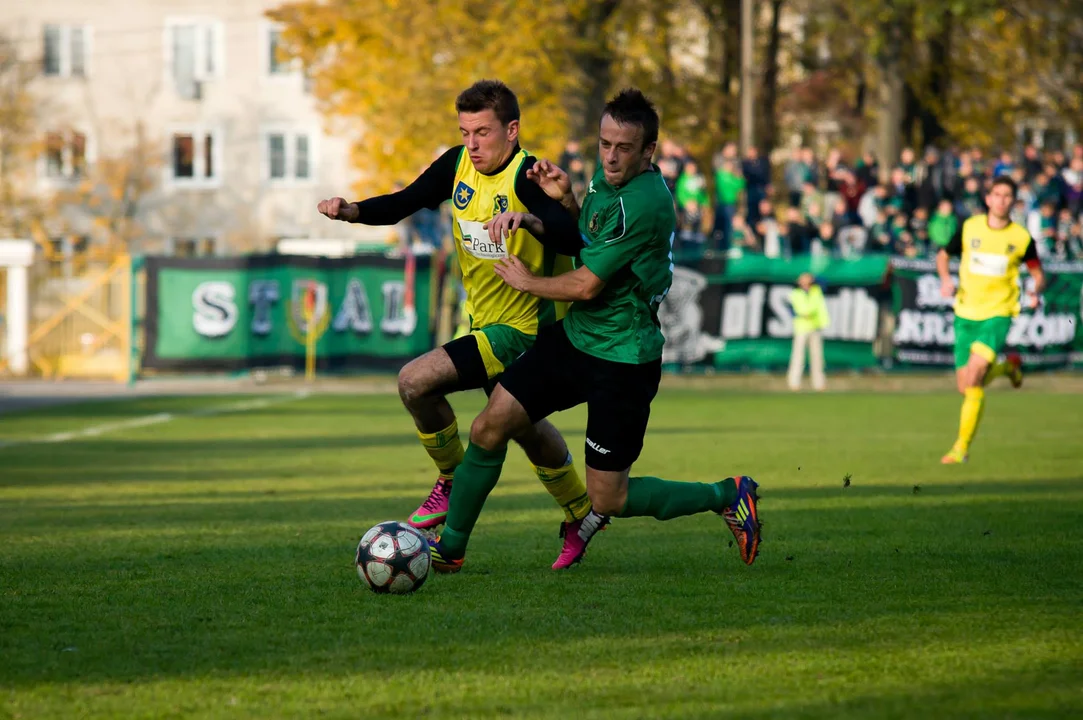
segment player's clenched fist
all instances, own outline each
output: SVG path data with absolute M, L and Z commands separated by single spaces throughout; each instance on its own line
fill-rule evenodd
M 356 220 L 358 215 L 358 210 L 356 205 L 349 203 L 344 199 L 339 196 L 318 202 L 318 212 L 334 220 L 340 220 L 348 222 L 352 222 Z

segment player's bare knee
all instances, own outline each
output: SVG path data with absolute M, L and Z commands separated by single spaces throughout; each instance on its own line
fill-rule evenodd
M 475 418 L 471 426 L 470 439 L 471 443 L 490 450 L 494 450 L 507 441 L 505 430 L 505 424 L 489 410 L 485 410 Z
M 413 368 L 413 363 L 409 363 L 400 370 L 398 377 L 398 390 L 401 401 L 408 407 L 415 403 L 421 393 L 420 392 Z
M 626 489 L 623 493 L 616 489 L 593 487 L 588 486 L 588 492 L 592 505 L 594 511 L 603 515 L 616 515 L 623 511 L 626 500 Z

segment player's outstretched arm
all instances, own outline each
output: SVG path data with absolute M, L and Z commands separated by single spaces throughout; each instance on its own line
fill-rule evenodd
M 605 282 L 584 265 L 573 271 L 552 277 L 535 276 L 516 256 L 510 256 L 494 264 L 494 272 L 513 288 L 540 298 L 560 302 L 571 302 L 591 300 L 599 295 L 605 286 Z
M 351 203 L 341 198 L 332 198 L 320 202 L 317 209 L 322 214 L 334 220 L 380 226 L 396 224 L 424 208 L 435 209 L 442 203 L 451 198 L 456 168 L 461 147 L 455 147 L 444 153 L 408 186 L 400 191 Z

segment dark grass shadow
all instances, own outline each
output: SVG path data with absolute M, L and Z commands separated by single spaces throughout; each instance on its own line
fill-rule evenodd
M 408 421 L 403 419 L 404 431 L 392 433 L 359 432 L 355 434 L 274 436 L 262 438 L 223 438 L 118 440 L 106 436 L 72 440 L 62 444 L 44 443 L 27 443 L 5 448 L 0 459 L 0 487 L 71 485 L 94 483 L 115 479 L 175 480 L 189 479 L 200 472 L 194 465 L 220 461 L 247 460 L 257 456 L 269 466 L 278 457 L 318 451 L 342 451 L 416 447 L 419 457 L 423 457 L 416 435 L 411 433 Z M 153 467 L 162 457 L 189 458 L 194 467 L 174 471 L 138 470 L 132 468 Z M 562 431 L 577 458 L 585 429 L 572 428 Z M 696 428 L 673 427 L 651 431 L 657 435 L 686 435 L 709 431 Z M 274 469 L 269 469 L 266 474 L 274 476 Z M 108 465 L 101 464 L 103 459 L 108 459 Z
M 910 683 L 903 689 L 877 691 L 863 690 L 845 698 L 826 690 L 828 698 L 796 696 L 774 702 L 764 699 L 761 705 L 771 707 L 751 708 L 747 700 L 749 691 L 738 688 L 718 688 L 690 679 L 680 684 L 675 693 L 643 694 L 630 685 L 624 692 L 610 686 L 599 692 L 589 685 L 580 685 L 572 698 L 554 699 L 551 709 L 554 715 L 573 713 L 578 705 L 607 707 L 614 715 L 641 717 L 739 718 L 746 720 L 789 718 L 897 718 L 926 717 L 941 720 L 972 720 L 976 718 L 1026 718 L 1030 720 L 1058 720 L 1083 716 L 1078 669 L 1071 661 L 1032 663 L 1020 670 L 990 672 L 979 678 L 942 679 Z M 507 702 L 502 713 L 500 703 L 494 701 L 486 710 L 487 716 L 497 717 L 507 713 Z M 759 692 L 771 694 L 771 684 L 765 683 Z M 800 669 L 786 668 L 784 673 L 801 675 Z M 675 702 L 684 707 L 675 712 Z

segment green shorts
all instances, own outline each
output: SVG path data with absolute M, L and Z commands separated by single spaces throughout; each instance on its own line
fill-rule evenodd
M 526 334 L 508 325 L 491 325 L 480 329 L 472 329 L 470 334 L 476 336 L 478 348 L 489 378 L 494 378 L 504 371 L 510 364 L 534 344 L 535 336 Z
M 955 341 L 954 350 L 956 370 L 968 364 L 971 355 L 975 354 L 985 359 L 991 364 L 995 362 L 998 355 L 1005 347 L 1008 334 L 1012 324 L 1012 317 L 1001 316 L 978 321 L 956 317 L 954 321 Z
M 468 333 L 445 344 L 443 348 L 450 358 L 458 374 L 458 382 L 452 391 L 475 389 L 483 389 L 490 392 L 506 368 L 534 344 L 535 336 L 526 334 L 508 325 L 491 325 L 483 328 L 474 328 Z

